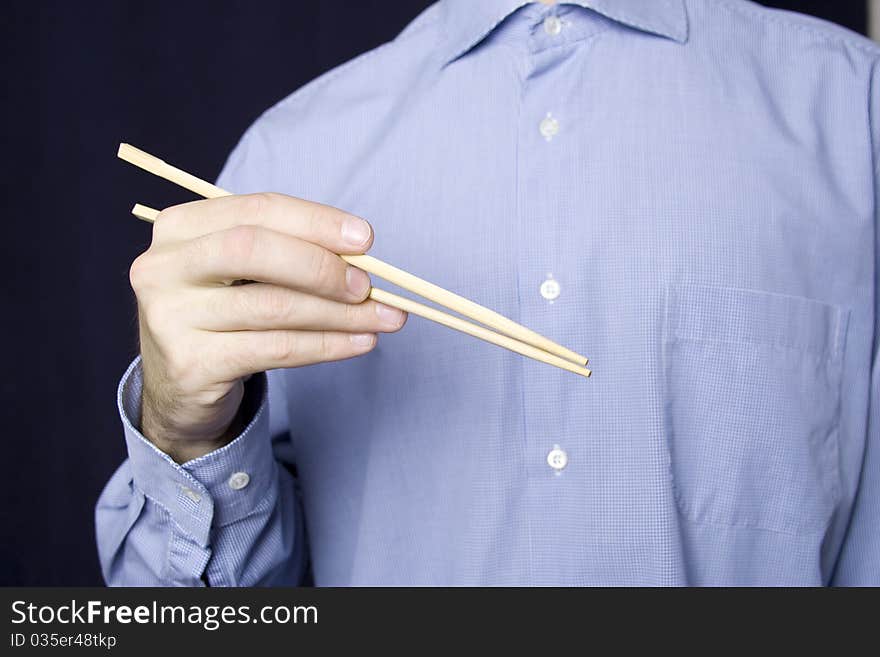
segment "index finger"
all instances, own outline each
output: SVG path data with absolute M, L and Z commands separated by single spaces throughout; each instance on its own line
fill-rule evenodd
M 161 212 L 154 223 L 153 240 L 158 244 L 190 240 L 241 225 L 253 225 L 263 227 L 314 243 L 337 254 L 362 254 L 372 246 L 373 232 L 370 224 L 361 218 L 330 206 L 276 193 L 266 192 L 246 195 L 233 195 L 212 199 L 201 200 L 170 207 Z

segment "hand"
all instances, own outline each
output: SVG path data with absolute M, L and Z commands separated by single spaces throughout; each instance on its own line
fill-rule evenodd
M 141 350 L 144 382 L 141 429 L 145 436 L 180 463 L 222 447 L 241 431 L 236 418 L 243 394 L 245 377 L 265 370 L 294 367 L 348 358 L 370 352 L 377 342 L 377 332 L 399 331 L 407 318 L 403 312 L 367 299 L 371 281 L 365 272 L 347 264 L 337 254 L 362 254 L 372 245 L 373 234 L 368 222 L 331 207 L 269 192 L 199 201 L 167 208 L 156 218 L 151 246 L 133 262 L 129 276 L 138 301 Z

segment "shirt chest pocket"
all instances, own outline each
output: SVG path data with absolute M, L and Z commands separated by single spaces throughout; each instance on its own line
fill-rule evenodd
M 759 528 L 774 531 L 799 533 L 823 530 L 829 521 L 839 496 L 838 431 L 841 374 L 848 313 L 840 308 L 809 299 L 757 291 L 697 285 L 682 285 L 667 288 L 664 339 L 666 422 L 675 492 L 681 515 L 689 521 Z

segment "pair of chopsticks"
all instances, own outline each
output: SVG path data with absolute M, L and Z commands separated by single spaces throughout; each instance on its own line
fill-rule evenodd
M 373 287 L 368 296 L 379 302 L 422 317 L 528 357 L 586 377 L 590 377 L 591 371 L 585 367 L 588 359 L 509 319 L 476 303 L 408 273 L 369 255 L 339 255 L 343 260 L 374 275 L 381 277 L 396 285 L 485 325 L 481 326 L 404 297 Z M 125 161 L 204 197 L 212 199 L 233 194 L 166 163 L 162 160 L 123 142 L 119 147 L 118 157 Z M 131 211 L 135 216 L 150 223 L 154 222 L 159 214 L 157 210 L 137 203 Z

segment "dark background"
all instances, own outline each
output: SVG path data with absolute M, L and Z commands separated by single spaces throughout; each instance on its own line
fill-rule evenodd
M 430 2 L 426 0 L 360 0 L 347 3 L 291 0 L 122 2 L 118 0 L 14 0 L 3 4 L 4 157 L 2 310 L 5 351 L 2 381 L 2 446 L 0 458 L 0 585 L 85 585 L 102 583 L 94 543 L 93 505 L 106 481 L 124 457 L 124 442 L 114 400 L 118 379 L 136 352 L 135 308 L 128 284 L 128 264 L 149 244 L 150 228 L 130 217 L 130 206 L 137 201 L 159 208 L 193 198 L 189 194 L 115 159 L 118 142 L 131 142 L 206 179 L 213 179 L 242 132 L 264 110 L 317 75 L 393 37 Z M 812 13 L 864 33 L 866 21 L 865 0 L 792 0 L 765 4 Z

